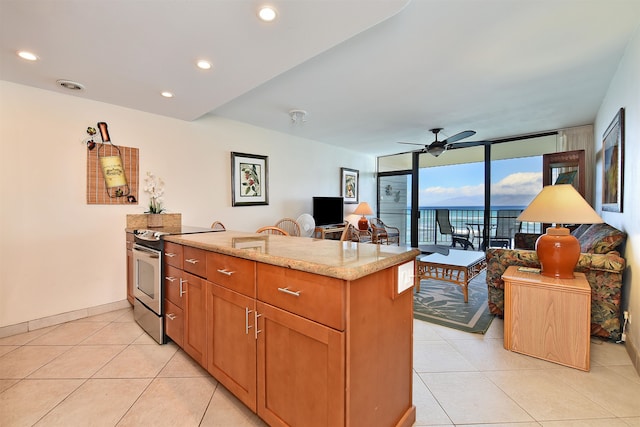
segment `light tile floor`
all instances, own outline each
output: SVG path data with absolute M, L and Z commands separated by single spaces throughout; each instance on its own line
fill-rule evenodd
M 125 309 L 0 339 L 0 426 L 222 426 L 262 426 L 266 425 L 173 344 L 159 346 L 134 323 L 131 309 Z M 486 335 L 470 334 L 419 321 L 414 322 L 414 403 L 417 408 L 416 426 L 486 425 L 527 427 L 532 426 L 640 426 L 640 378 L 633 368 L 623 346 L 594 340 L 591 346 L 591 371 L 587 373 L 504 350 L 502 346 L 502 320 L 496 319 Z

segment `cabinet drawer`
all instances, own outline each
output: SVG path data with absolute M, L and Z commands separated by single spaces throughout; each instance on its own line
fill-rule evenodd
M 169 300 L 165 299 L 165 334 L 173 340 L 178 346 L 183 347 L 184 327 L 184 318 L 182 309 L 173 304 Z
M 165 268 L 164 282 L 165 298 L 177 306 L 183 309 L 183 300 L 182 296 L 184 293 L 184 286 L 181 282 L 183 279 L 183 271 L 177 268 L 167 265 Z
M 182 245 L 177 244 L 170 242 L 164 242 L 164 262 L 169 265 L 182 269 L 183 268 L 182 264 L 183 256 L 183 249 Z
M 206 257 L 207 251 L 200 249 L 189 247 L 187 246 L 183 246 L 183 269 L 188 272 L 201 277 L 206 277 Z
M 345 302 L 344 292 L 345 286 L 342 280 L 260 263 L 257 264 L 257 299 L 264 302 L 341 331 L 345 330 L 345 323 L 344 312 Z
M 207 279 L 212 282 L 230 289 L 247 296 L 251 297 L 255 297 L 255 263 L 256 262 L 217 253 L 207 252 Z

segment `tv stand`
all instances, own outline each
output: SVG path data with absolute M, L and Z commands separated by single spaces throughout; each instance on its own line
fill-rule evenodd
M 314 232 L 314 238 L 323 239 L 331 238 L 338 241 L 340 237 L 339 235 L 337 240 L 335 237 L 336 233 L 339 233 L 341 235 L 345 228 L 345 224 L 344 223 L 340 224 L 336 224 L 328 225 L 316 226 Z

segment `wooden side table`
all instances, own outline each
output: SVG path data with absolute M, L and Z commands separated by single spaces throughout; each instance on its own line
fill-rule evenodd
M 504 345 L 505 349 L 586 371 L 590 370 L 590 329 L 591 307 L 591 289 L 583 273 L 575 273 L 574 279 L 556 279 L 543 276 L 531 269 L 514 266 L 510 266 L 503 275 L 504 285 Z

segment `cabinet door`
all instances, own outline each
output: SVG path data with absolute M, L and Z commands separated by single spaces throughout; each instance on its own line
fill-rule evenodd
M 260 332 L 258 336 L 258 391 L 257 414 L 272 426 L 341 426 L 345 424 L 345 342 L 343 333 L 263 303 L 257 302 L 256 307 L 260 316 L 258 323 Z
M 207 347 L 208 359 L 207 368 L 210 373 L 248 407 L 255 412 L 256 408 L 256 363 L 255 300 L 216 284 L 207 281 L 207 301 L 208 305 L 207 322 Z
M 198 277 L 188 273 L 183 273 L 186 281 L 183 286 L 185 286 L 184 311 L 185 320 L 184 343 L 183 350 L 202 366 L 206 368 L 206 315 L 207 311 L 206 300 L 206 281 Z
M 184 321 L 183 310 L 167 299 L 165 299 L 165 334 L 175 342 L 179 347 L 183 347 L 184 327 Z

